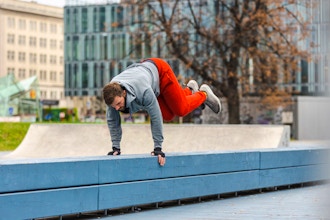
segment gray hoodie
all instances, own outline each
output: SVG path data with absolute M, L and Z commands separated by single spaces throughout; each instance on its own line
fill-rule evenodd
M 150 116 L 151 124 L 151 130 L 154 143 L 154 147 L 162 147 L 163 137 L 163 120 L 157 98 L 160 92 L 159 85 L 159 76 L 157 68 L 152 62 L 144 62 L 142 63 L 133 64 L 110 81 L 113 82 L 117 82 L 125 88 L 127 93 L 126 100 L 126 108 L 128 108 L 130 114 L 134 113 L 141 110 L 146 110 Z M 121 121 L 119 112 L 108 105 L 107 112 L 107 120 L 112 142 L 112 147 L 120 148 L 120 143 L 122 136 Z

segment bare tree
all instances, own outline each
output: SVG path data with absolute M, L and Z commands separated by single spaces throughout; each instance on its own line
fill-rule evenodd
M 255 94 L 262 97 L 270 103 L 281 97 L 285 97 L 295 92 L 293 88 L 287 85 L 294 81 L 299 69 L 301 60 L 309 60 L 309 53 L 301 47 L 301 43 L 309 34 L 308 11 L 312 6 L 307 3 L 310 1 L 294 0 L 153 0 L 140 0 L 138 1 L 126 1 L 125 4 L 134 4 L 134 13 L 138 13 L 137 19 L 132 19 L 131 24 L 139 25 L 139 28 L 132 29 L 140 41 L 137 45 L 145 44 L 146 47 L 161 47 L 170 55 L 175 57 L 185 64 L 186 68 L 191 70 L 204 81 L 212 85 L 220 96 L 224 95 L 227 99 L 230 124 L 240 124 L 239 105 L 241 96 Z M 142 43 L 141 32 L 145 36 Z

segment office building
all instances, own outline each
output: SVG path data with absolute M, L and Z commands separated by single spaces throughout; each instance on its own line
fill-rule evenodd
M 40 100 L 55 100 L 59 101 L 59 105 L 65 106 L 64 87 L 64 45 L 63 38 L 64 34 L 63 25 L 63 8 L 42 5 L 32 1 L 31 2 L 15 0 L 0 0 L 0 77 L 13 74 L 17 82 L 33 76 L 37 76 L 39 84 Z

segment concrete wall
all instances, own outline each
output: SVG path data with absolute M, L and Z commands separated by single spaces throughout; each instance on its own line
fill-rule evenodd
M 302 96 L 297 98 L 296 106 L 295 119 L 296 123 L 294 125 L 294 129 L 296 132 L 296 136 L 293 138 L 300 140 L 330 140 L 330 97 L 308 97 Z

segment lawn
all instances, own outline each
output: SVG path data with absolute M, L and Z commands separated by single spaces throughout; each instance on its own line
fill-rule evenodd
M 20 123 L 0 122 L 0 151 L 11 151 L 15 149 L 22 141 L 24 139 L 25 135 L 27 132 L 30 125 L 30 123 Z

